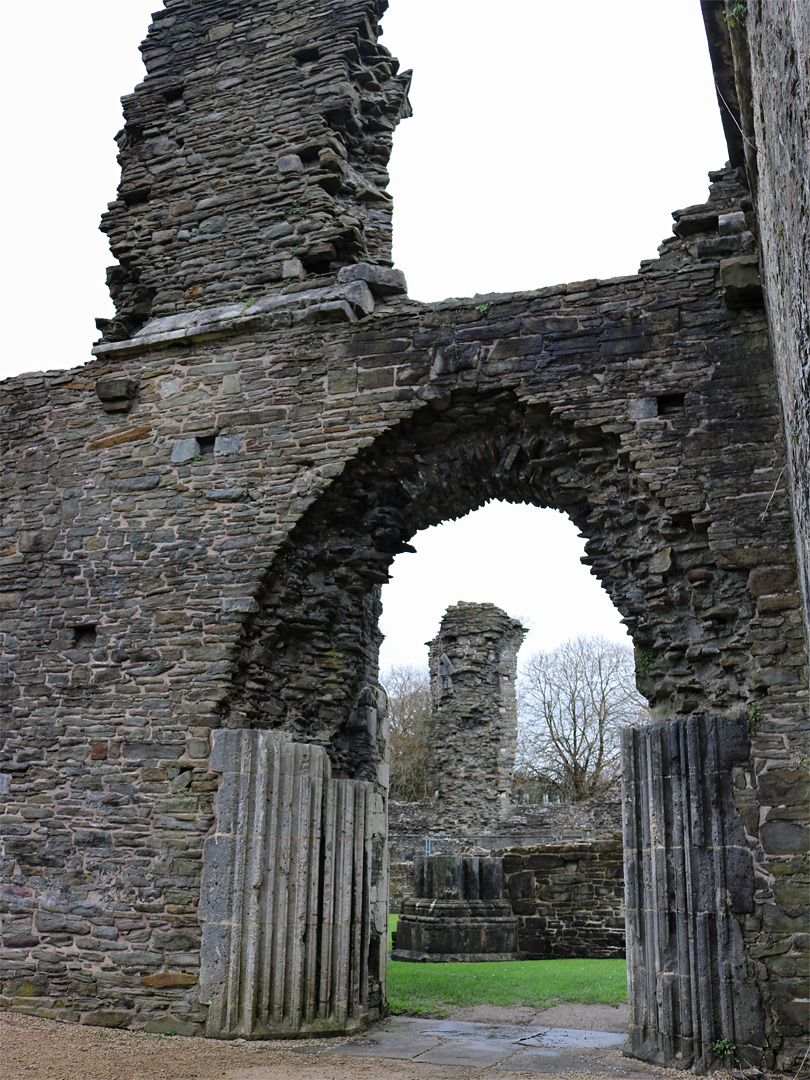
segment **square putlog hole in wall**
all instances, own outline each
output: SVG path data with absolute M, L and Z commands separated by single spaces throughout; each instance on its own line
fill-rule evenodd
M 97 629 L 95 625 L 91 624 L 86 624 L 73 627 L 73 643 L 74 647 L 83 648 L 89 648 L 95 646 L 97 638 Z
M 669 393 L 657 396 L 658 414 L 660 416 L 676 415 L 681 414 L 685 411 L 685 393 Z
M 217 435 L 207 435 L 205 436 L 197 436 L 197 441 L 199 448 L 199 456 L 204 459 L 213 458 Z

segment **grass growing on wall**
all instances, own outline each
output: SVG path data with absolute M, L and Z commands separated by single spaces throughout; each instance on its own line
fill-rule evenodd
M 392 1013 L 422 1016 L 446 1016 L 455 1008 L 467 1005 L 488 1004 L 503 1006 L 525 1005 L 541 1009 L 559 1002 L 601 1003 L 616 1005 L 626 1001 L 626 962 L 622 959 L 603 960 L 549 960 L 487 963 L 412 963 L 395 961 L 388 964 L 388 995 Z M 397 916 L 391 916 L 389 931 L 395 929 Z

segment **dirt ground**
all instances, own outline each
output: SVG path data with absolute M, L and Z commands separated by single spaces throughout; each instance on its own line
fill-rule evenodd
M 156 1035 L 82 1026 L 0 1011 L 0 1080 L 452 1080 L 492 1076 L 504 1080 L 529 1074 L 507 1072 L 493 1068 L 474 1068 L 375 1058 L 353 1059 L 334 1057 L 329 1053 L 347 1039 L 288 1042 L 228 1042 Z M 468 1007 L 453 1013 L 453 1020 L 571 1027 L 623 1031 L 626 1024 L 626 1007 L 562 1005 L 540 1012 L 527 1008 Z M 618 1050 L 605 1051 L 606 1059 L 618 1057 Z

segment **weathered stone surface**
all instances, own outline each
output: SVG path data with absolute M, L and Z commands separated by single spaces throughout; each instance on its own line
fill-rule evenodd
M 808 739 L 806 625 L 794 579 L 798 537 L 804 594 L 808 596 L 807 228 L 807 86 L 799 74 L 808 50 L 808 9 L 796 0 L 764 0 L 733 33 L 740 73 L 751 44 L 751 94 L 734 96 L 748 140 L 759 148 L 759 186 L 743 183 L 752 147 L 741 139 L 730 168 L 712 174 L 710 200 L 679 215 L 678 230 L 637 275 L 429 306 L 392 294 L 370 312 L 366 296 L 335 276 L 359 261 L 388 269 L 390 213 L 384 166 L 408 81 L 376 42 L 377 0 L 293 1 L 178 0 L 158 16 L 146 47 L 147 80 L 126 102 L 122 187 L 105 220 L 119 264 L 109 275 L 118 310 L 93 363 L 79 370 L 21 377 L 0 386 L 3 534 L 0 562 L 0 774 L 10 778 L 0 805 L 0 906 L 4 918 L 47 913 L 69 920 L 23 957 L 17 948 L 0 950 L 3 980 L 28 980 L 35 996 L 6 995 L 14 1008 L 70 1008 L 85 1019 L 113 1012 L 141 1026 L 156 997 L 139 979 L 164 970 L 199 970 L 201 850 L 212 827 L 218 778 L 198 751 L 214 729 L 276 730 L 325 750 L 338 782 L 372 784 L 369 904 L 385 903 L 385 730 L 376 704 L 379 588 L 416 531 L 500 497 L 563 509 L 588 538 L 586 560 L 621 612 L 638 648 L 638 680 L 659 720 L 710 714 L 748 718 L 751 750 L 727 771 L 756 875 L 737 921 L 747 966 L 731 971 L 731 986 L 757 987 L 765 1007 L 766 1064 L 798 1065 L 807 1043 L 806 981 L 799 973 L 809 915 L 795 894 L 808 853 L 766 850 L 793 845 L 802 785 L 780 795 L 761 776 L 805 770 Z M 762 309 L 725 306 L 719 262 L 752 253 L 739 216 L 758 230 L 774 358 Z M 140 385 L 129 414 L 106 412 L 94 384 L 125 373 Z M 185 987 L 164 988 L 167 1014 L 199 1031 L 210 1011 Z M 748 575 L 765 566 L 788 585 L 754 595 Z M 198 441 L 200 456 L 172 463 L 173 448 L 184 438 Z M 304 265 L 306 282 L 283 281 L 282 264 L 293 257 Z M 243 438 L 238 454 L 215 454 L 216 439 Z M 330 305 L 341 321 L 318 321 L 307 312 Z M 304 170 L 279 173 L 276 162 L 297 155 Z M 54 531 L 50 547 L 17 539 Z M 109 757 L 93 760 L 89 748 L 104 740 Z M 727 39 L 720 4 L 706 4 Z M 369 967 L 366 986 L 382 986 L 382 973 Z M 650 561 L 669 547 L 670 567 Z M 222 600 L 256 601 L 227 611 Z
M 190 973 L 163 971 L 150 976 L 145 976 L 140 979 L 141 985 L 156 989 L 162 989 L 170 987 L 189 987 L 195 985 L 198 981 L 198 976 L 194 974 Z
M 517 739 L 517 720 L 515 690 L 517 652 L 528 630 L 492 604 L 460 603 L 445 612 L 439 633 L 429 646 L 431 717 L 429 733 L 430 789 L 435 791 L 436 810 L 446 832 L 494 832 L 511 809 L 512 776 Z
M 415 870 L 415 896 L 407 900 L 398 923 L 392 960 L 424 962 L 461 962 L 500 961 L 517 959 L 517 921 L 507 900 L 502 897 L 503 884 L 502 860 L 497 857 L 440 855 L 417 858 Z
M 340 283 L 356 281 L 366 282 L 375 296 L 382 297 L 407 294 L 407 286 L 404 274 L 401 270 L 364 263 L 360 263 L 355 265 L 343 267 L 338 271 L 337 279 Z
M 810 337 L 810 232 L 806 226 L 810 213 L 810 85 L 805 67 L 810 50 L 810 12 L 803 0 L 768 0 L 763 4 L 748 5 L 745 18 L 736 20 L 734 27 L 709 27 L 709 38 L 723 44 L 726 58 L 715 61 L 716 75 L 739 104 L 734 118 L 743 133 L 741 150 L 752 198 L 748 216 L 755 225 L 759 244 L 768 319 L 775 348 L 774 359 L 784 418 L 802 587 L 807 621 L 810 625 L 810 389 L 808 385 L 808 344 Z
M 625 805 L 624 834 L 631 1052 L 646 1060 L 681 1061 L 683 1066 L 706 1072 L 716 1063 L 715 1043 L 724 1038 L 734 1044 L 741 1061 L 751 1065 L 761 1061 L 765 1044 L 765 1017 L 762 998 L 746 954 L 738 917 L 754 910 L 754 867 L 742 824 L 735 810 L 730 773 L 735 745 L 738 765 L 748 757 L 747 734 L 742 723 L 718 718 L 690 718 L 625 731 L 623 738 Z
M 377 21 L 386 7 L 382 0 L 351 0 L 302 6 L 298 0 L 281 0 L 272 6 L 272 25 L 263 6 L 248 11 L 236 0 L 184 3 L 157 13 L 142 51 L 148 76 L 124 102 L 126 125 L 118 137 L 122 175 L 119 192 L 102 221 L 119 264 L 107 273 L 118 314 L 105 329 L 107 340 L 129 338 L 150 319 L 189 308 L 272 295 L 292 279 L 331 278 L 339 267 L 363 261 L 389 267 L 391 255 L 391 202 L 385 191 L 391 134 L 400 117 L 408 114 L 408 78 L 377 40 Z M 291 56 L 288 42 L 305 38 L 308 50 Z
M 724 301 L 731 308 L 743 308 L 762 304 L 763 297 L 759 269 L 759 261 L 756 255 L 745 255 L 721 261 L 720 266 L 721 283 Z
M 111 373 L 97 379 L 95 384 L 96 394 L 107 412 L 113 413 L 129 411 L 136 396 L 138 387 L 138 379 Z
M 332 780 L 328 757 L 322 748 L 302 745 L 269 731 L 231 730 L 214 732 L 211 768 L 223 774 L 217 800 L 216 826 L 204 844 L 200 912 L 203 927 L 199 1000 L 209 1006 L 206 1034 L 216 1037 L 260 1037 L 350 1030 L 381 1014 L 385 985 L 368 982 L 369 969 L 381 973 L 387 938 L 383 904 L 372 908 L 368 901 L 372 851 L 372 786 L 362 782 Z

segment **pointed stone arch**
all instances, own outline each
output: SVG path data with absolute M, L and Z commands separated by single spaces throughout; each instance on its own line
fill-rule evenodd
M 493 498 L 564 510 L 586 537 L 586 560 L 622 615 L 645 659 L 638 671 L 654 707 L 672 714 L 710 706 L 714 699 L 708 686 L 700 702 L 665 677 L 650 679 L 651 653 L 666 636 L 669 653 L 685 653 L 701 636 L 711 643 L 713 627 L 691 603 L 689 589 L 676 591 L 674 606 L 661 607 L 661 624 L 656 620 L 654 598 L 672 566 L 672 547 L 687 548 L 694 564 L 711 560 L 706 532 L 696 528 L 689 514 L 673 515 L 635 467 L 615 434 L 595 424 L 554 416 L 547 403 L 509 389 L 459 389 L 424 404 L 357 454 L 294 527 L 257 593 L 258 610 L 247 625 L 224 707 L 225 725 L 278 728 L 325 745 L 341 775 L 371 777 L 375 752 L 370 742 L 352 736 L 345 745 L 340 731 L 352 725 L 355 705 L 377 677 L 379 588 L 388 578 L 390 564 L 420 529 L 463 515 Z M 730 574 L 729 593 L 740 597 L 737 618 L 751 617 L 752 605 L 744 600 L 746 574 Z M 690 679 L 705 681 L 706 657 L 698 657 Z M 745 694 L 722 673 L 722 693 Z

